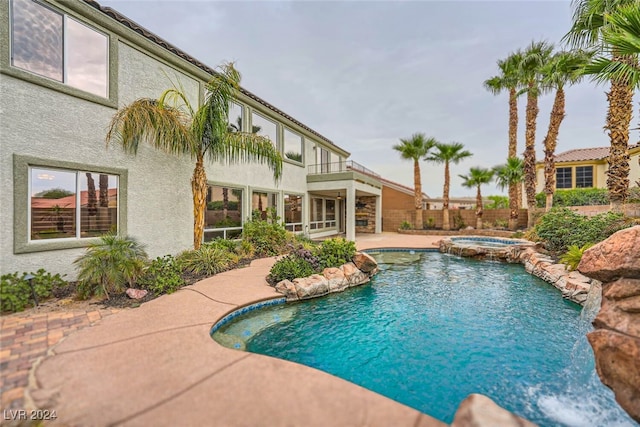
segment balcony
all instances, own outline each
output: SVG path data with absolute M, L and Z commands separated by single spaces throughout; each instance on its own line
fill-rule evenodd
M 327 163 L 308 165 L 308 175 L 317 175 L 330 174 L 350 171 L 354 171 L 376 178 L 380 178 L 380 175 L 376 173 L 354 161 L 340 161 L 342 162 Z

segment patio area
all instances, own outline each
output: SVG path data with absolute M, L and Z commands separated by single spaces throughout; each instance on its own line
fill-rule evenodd
M 269 258 L 254 261 L 251 266 L 222 273 L 146 303 L 137 308 L 118 311 L 60 312 L 43 315 L 28 312 L 2 317 L 2 408 L 11 410 L 43 408 L 56 412 L 56 424 L 73 425 L 261 425 L 303 425 L 307 426 L 348 425 L 385 426 L 389 425 L 440 426 L 446 425 L 415 410 L 358 386 L 315 369 L 278 359 L 223 348 L 210 338 L 209 330 L 216 321 L 239 307 L 280 296 L 264 280 L 275 259 Z M 358 235 L 357 249 L 381 247 L 435 247 L 439 236 L 410 236 L 393 233 Z

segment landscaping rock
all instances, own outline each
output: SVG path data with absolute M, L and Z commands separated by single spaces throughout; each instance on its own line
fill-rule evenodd
M 346 278 L 343 271 L 339 268 L 327 268 L 323 271 L 323 275 L 328 281 L 329 292 L 338 292 L 343 290 L 349 287 L 349 282 Z
M 363 272 L 366 273 L 372 272 L 377 267 L 377 263 L 374 258 L 367 254 L 362 252 L 357 252 L 352 258 L 353 262 L 358 269 Z
M 640 279 L 629 279 L 623 278 L 614 282 L 606 284 L 603 290 L 601 308 L 593 323 L 597 329 L 605 329 L 614 330 L 632 336 L 640 338 Z M 640 358 L 638 362 L 640 365 Z
M 147 292 L 149 291 L 140 289 L 129 288 L 126 290 L 126 294 L 129 298 L 138 300 L 143 298 L 149 293 Z
M 298 298 L 295 286 L 291 281 L 286 279 L 277 283 L 275 287 L 276 291 L 280 292 L 280 293 L 284 294 L 288 301 L 297 300 Z
M 581 273 L 604 282 L 611 282 L 621 277 L 634 278 L 640 278 L 640 226 L 635 226 L 617 232 L 605 240 L 597 244 L 585 251 L 578 268 Z
M 455 414 L 451 427 L 535 427 L 536 425 L 504 409 L 498 405 L 488 397 L 480 394 L 471 394 L 461 402 Z
M 293 280 L 297 295 L 299 299 L 306 299 L 326 295 L 329 291 L 329 287 L 328 280 L 322 275 L 315 274 L 305 278 L 297 278 Z

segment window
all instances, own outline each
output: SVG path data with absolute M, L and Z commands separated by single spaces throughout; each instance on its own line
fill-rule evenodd
M 556 188 L 561 189 L 568 189 L 573 188 L 572 181 L 572 168 L 568 167 L 561 168 L 556 168 Z
M 593 187 L 593 166 L 580 166 L 576 168 L 576 188 L 589 188 Z
M 100 236 L 110 232 L 118 232 L 118 176 L 100 173 L 36 167 L 31 167 L 29 176 L 30 188 L 29 218 L 30 240 L 85 238 Z
M 274 145 L 277 146 L 277 127 L 276 123 L 272 121 L 265 118 L 257 113 L 253 112 L 252 115 L 252 133 L 269 138 Z
M 336 219 L 336 203 L 335 199 L 311 198 L 311 215 L 310 230 L 317 230 L 327 228 L 335 228 L 337 224 Z
M 272 218 L 277 212 L 277 204 L 278 194 L 276 193 L 254 191 L 252 195 L 252 209 L 253 215 L 257 215 L 260 219 L 265 220 Z
M 204 241 L 210 241 L 217 237 L 226 238 L 235 238 L 241 233 L 242 229 L 243 207 L 243 191 L 242 189 L 216 185 L 209 185 L 207 192 L 207 202 L 205 216 L 205 224 Z
M 229 132 L 243 132 L 242 120 L 243 112 L 243 107 L 240 105 L 232 102 L 230 106 L 228 118 L 229 119 L 228 124 L 228 128 Z
M 303 159 L 302 149 L 303 145 L 302 137 L 299 135 L 285 128 L 284 133 L 284 155 L 287 159 L 302 163 Z
M 15 67 L 61 82 L 90 93 L 104 97 L 108 97 L 108 50 L 109 40 L 107 36 L 92 29 L 72 18 L 31 0 L 13 0 L 11 4 L 11 64 Z
M 295 232 L 302 231 L 302 204 L 303 196 L 299 195 L 289 194 L 284 194 L 284 210 L 285 228 L 290 231 Z
M 321 171 L 322 173 L 326 173 L 330 172 L 330 160 L 331 156 L 329 151 L 321 147 L 320 152 L 320 157 Z

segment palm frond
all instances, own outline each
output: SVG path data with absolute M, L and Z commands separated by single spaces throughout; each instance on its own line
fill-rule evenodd
M 232 133 L 227 133 L 216 143 L 211 144 L 208 148 L 207 157 L 213 161 L 225 161 L 231 164 L 246 162 L 255 162 L 266 165 L 273 173 L 275 180 L 279 180 L 282 175 L 283 160 L 281 154 L 270 140 L 262 136 L 244 132 L 234 132 Z
M 598 83 L 604 83 L 612 81 L 625 81 L 632 87 L 640 87 L 640 69 L 637 64 L 631 64 L 627 62 L 614 60 L 609 58 L 599 57 L 592 61 L 591 63 L 584 67 L 584 74 L 592 76 L 592 80 Z
M 155 100 L 144 98 L 136 101 L 118 110 L 111 120 L 106 137 L 106 143 L 114 142 L 122 146 L 124 151 L 133 154 L 137 153 L 140 143 L 147 143 L 156 148 L 171 154 L 181 154 L 187 152 L 193 144 L 190 131 L 190 118 L 179 109 L 163 107 Z

